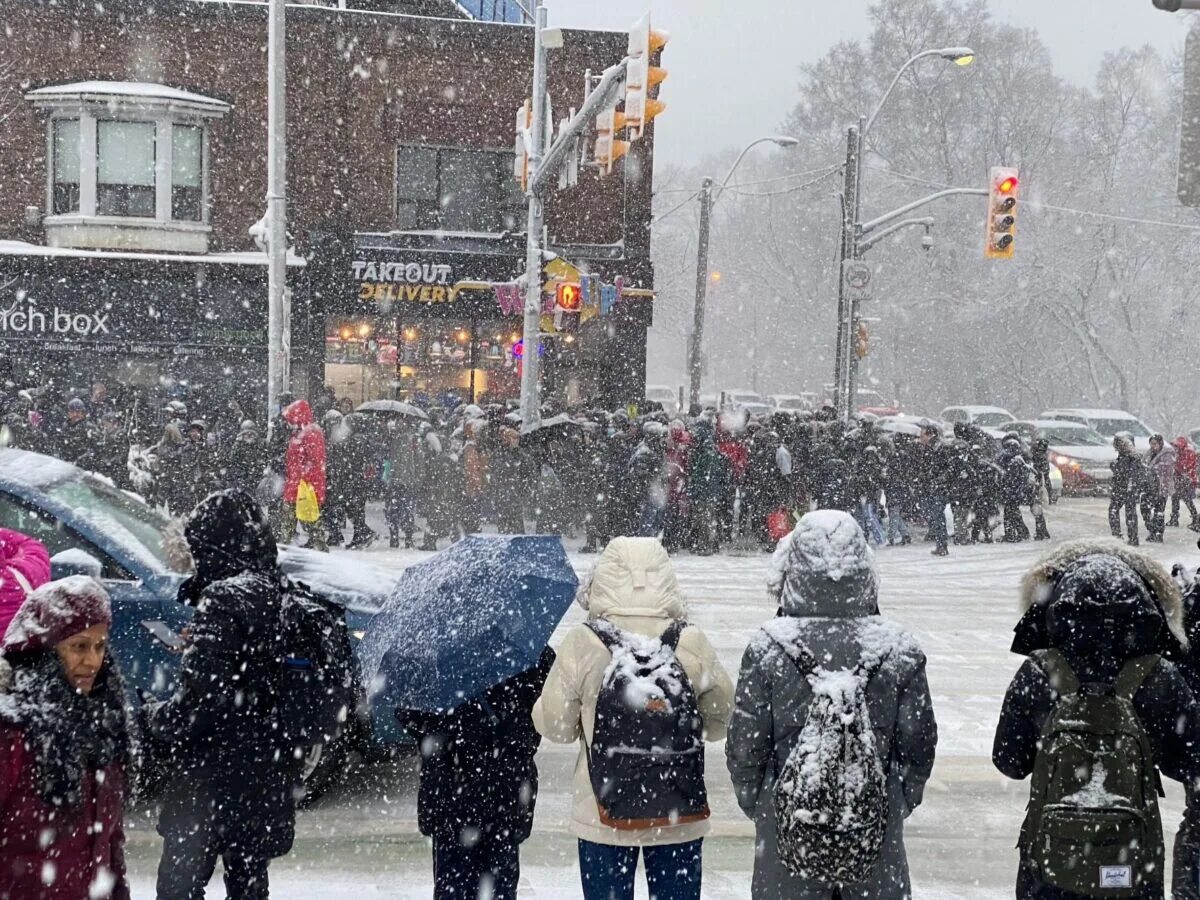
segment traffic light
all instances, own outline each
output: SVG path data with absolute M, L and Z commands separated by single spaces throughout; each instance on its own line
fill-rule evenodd
M 556 331 L 563 332 L 574 332 L 578 327 L 583 306 L 583 289 L 581 284 L 577 282 L 560 282 L 556 287 L 554 322 Z
M 868 356 L 870 348 L 870 336 L 868 327 L 866 322 L 859 321 L 857 325 L 856 331 L 854 351 L 857 358 L 861 360 Z
M 649 96 L 650 91 L 666 79 L 668 72 L 651 64 L 651 57 L 663 49 L 669 40 L 669 34 L 663 31 L 656 31 L 651 28 L 649 12 L 629 30 L 628 54 L 629 58 L 626 79 L 625 110 L 630 140 L 640 139 L 649 123 L 666 108 L 662 102 Z
M 514 177 L 523 192 L 527 190 L 529 174 L 529 161 L 525 135 L 529 132 L 532 125 L 532 102 L 527 99 L 517 110 L 516 114 L 515 131 L 516 136 L 515 141 Z
M 596 124 L 597 135 L 594 142 L 593 161 L 599 168 L 601 176 L 611 175 L 615 162 L 627 154 L 630 145 L 628 141 L 616 139 L 616 132 L 626 127 L 626 116 L 612 108 L 597 115 Z
M 992 259 L 1011 259 L 1015 252 L 1016 215 L 1018 211 L 1019 181 L 1017 168 L 995 167 L 991 171 L 990 180 L 988 214 L 984 252 L 985 257 Z

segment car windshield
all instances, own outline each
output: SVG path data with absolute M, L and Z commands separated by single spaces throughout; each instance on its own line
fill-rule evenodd
M 1095 447 L 1108 446 L 1109 440 L 1095 431 L 1085 428 L 1051 428 L 1042 430 L 1042 435 L 1050 445 L 1067 446 L 1090 446 Z
M 1148 429 L 1135 419 L 1089 419 L 1090 424 L 1093 430 L 1110 438 L 1122 432 L 1127 432 L 1136 438 L 1148 438 L 1151 433 Z
M 57 482 L 44 488 L 46 495 L 73 510 L 76 515 L 117 542 L 144 565 L 158 573 L 185 573 L 191 570 L 191 562 L 181 535 L 173 536 L 171 521 L 139 500 L 91 476 L 79 475 Z
M 992 413 L 983 413 L 975 417 L 975 424 L 985 427 L 996 428 L 1007 424 L 1013 421 L 1011 416 L 1002 412 L 996 412 Z
M 802 398 L 783 398 L 777 401 L 777 407 L 781 409 L 788 409 L 801 410 L 805 409 L 807 405 Z
M 758 404 L 762 402 L 761 398 L 757 394 L 749 393 L 732 393 L 728 396 L 732 403 L 741 405 L 748 404 Z

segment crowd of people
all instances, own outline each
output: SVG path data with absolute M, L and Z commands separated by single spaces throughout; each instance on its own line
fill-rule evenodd
M 577 598 L 587 617 L 532 667 L 447 711 L 395 710 L 398 720 L 417 735 L 421 758 L 419 828 L 432 839 L 435 900 L 517 897 L 521 846 L 534 832 L 540 740 L 579 745 L 571 810 L 584 900 L 632 900 L 640 860 L 651 896 L 700 900 L 705 837 L 712 826 L 703 744 L 722 740 L 736 801 L 756 827 L 751 894 L 756 900 L 913 897 L 903 825 L 921 801 L 936 758 L 937 726 L 922 651 L 915 638 L 880 614 L 880 581 L 867 535 L 846 511 L 818 511 L 805 514 L 771 557 L 766 580 L 777 611 L 746 647 L 735 683 L 703 630 L 690 623 L 671 559 L 656 537 L 617 537 L 608 542 Z M 52 582 L 46 548 L 21 534 L 0 530 L 0 587 L 20 586 L 0 595 L 0 615 L 8 620 L 0 652 L 0 897 L 49 900 L 130 900 L 123 819 L 151 759 L 167 763 L 155 792 L 163 845 L 157 888 L 159 900 L 197 900 L 221 859 L 232 900 L 267 899 L 269 860 L 290 853 L 294 838 L 297 761 L 279 746 L 280 634 L 270 626 L 287 588 L 265 512 L 246 491 L 213 493 L 186 517 L 184 533 L 197 567 L 179 597 L 196 608 L 173 695 L 130 708 L 110 642 L 112 606 L 102 584 L 83 574 Z M 1012 651 L 1027 657 L 1008 688 L 996 728 L 993 763 L 1008 778 L 1032 778 L 1016 881 L 1019 900 L 1163 899 L 1167 880 L 1159 776 L 1184 783 L 1188 802 L 1174 851 L 1173 897 L 1195 900 L 1200 866 L 1200 643 L 1200 585 L 1130 548 L 1108 539 L 1061 545 L 1026 574 Z
M 854 514 L 873 545 L 912 543 L 914 525 L 924 525 L 935 554 L 946 555 L 950 544 L 1049 538 L 1044 509 L 1053 498 L 1048 448 L 1043 440 L 1027 447 L 1015 433 L 999 441 L 974 425 L 957 425 L 950 436 L 932 423 L 903 432 L 884 430 L 868 415 L 843 423 L 828 408 L 815 414 L 750 417 L 731 411 L 672 417 L 650 402 L 639 411 L 546 408 L 540 429 L 523 432 L 519 416 L 501 405 L 464 404 L 420 410 L 407 404 L 375 404 L 366 412 L 327 389 L 308 401 L 286 397 L 272 429 L 245 417 L 235 404 L 207 418 L 174 399 L 158 410 L 159 424 L 127 427 L 128 417 L 99 384 L 89 397 L 70 397 L 61 410 L 33 408 L 25 398 L 10 402 L 5 419 L 13 445 L 47 452 L 105 475 L 179 515 L 216 488 L 239 487 L 255 495 L 271 509 L 280 538 L 289 542 L 297 532 L 297 491 L 311 488 L 321 515 L 299 519 L 310 545 L 364 547 L 380 538 L 367 522 L 367 504 L 381 503 L 391 545 L 435 550 L 439 541 L 493 526 L 502 533 L 539 532 L 581 537 L 586 551 L 597 552 L 613 536 L 661 535 L 669 552 L 714 553 L 733 543 L 770 550 L 804 510 L 833 508 Z

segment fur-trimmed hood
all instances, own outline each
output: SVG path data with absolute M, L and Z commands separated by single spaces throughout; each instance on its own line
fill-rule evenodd
M 1063 544 L 1046 556 L 1022 578 L 1020 593 L 1021 619 L 1016 628 L 1012 650 L 1024 654 L 1065 643 L 1074 644 L 1078 652 L 1096 656 L 1170 652 L 1172 643 L 1187 648 L 1181 591 L 1169 572 L 1154 559 L 1114 539 L 1084 539 Z

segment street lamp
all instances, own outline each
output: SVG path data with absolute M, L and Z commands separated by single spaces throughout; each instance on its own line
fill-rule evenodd
M 847 155 L 844 173 L 843 219 L 838 287 L 838 332 L 835 356 L 834 401 L 840 420 L 846 421 L 854 407 L 858 366 L 852 344 L 856 332 L 857 301 L 846 294 L 847 263 L 859 259 L 860 207 L 865 140 L 883 108 L 906 72 L 919 61 L 935 57 L 962 66 L 969 66 L 975 59 L 975 53 L 971 47 L 959 46 L 925 50 L 912 57 L 899 69 L 870 116 L 860 116 L 858 125 L 849 127 L 847 134 Z
M 800 143 L 798 139 L 788 136 L 774 135 L 759 138 L 746 145 L 740 153 L 715 191 L 713 178 L 705 177 L 702 181 L 699 194 L 700 206 L 700 220 L 693 329 L 689 353 L 689 406 L 694 409 L 699 406 L 702 370 L 702 349 L 705 309 L 706 290 L 709 279 L 708 258 L 711 212 L 713 206 L 750 150 L 761 143 L 772 143 L 781 148 L 792 148 Z M 712 281 L 720 281 L 719 273 L 713 273 Z

